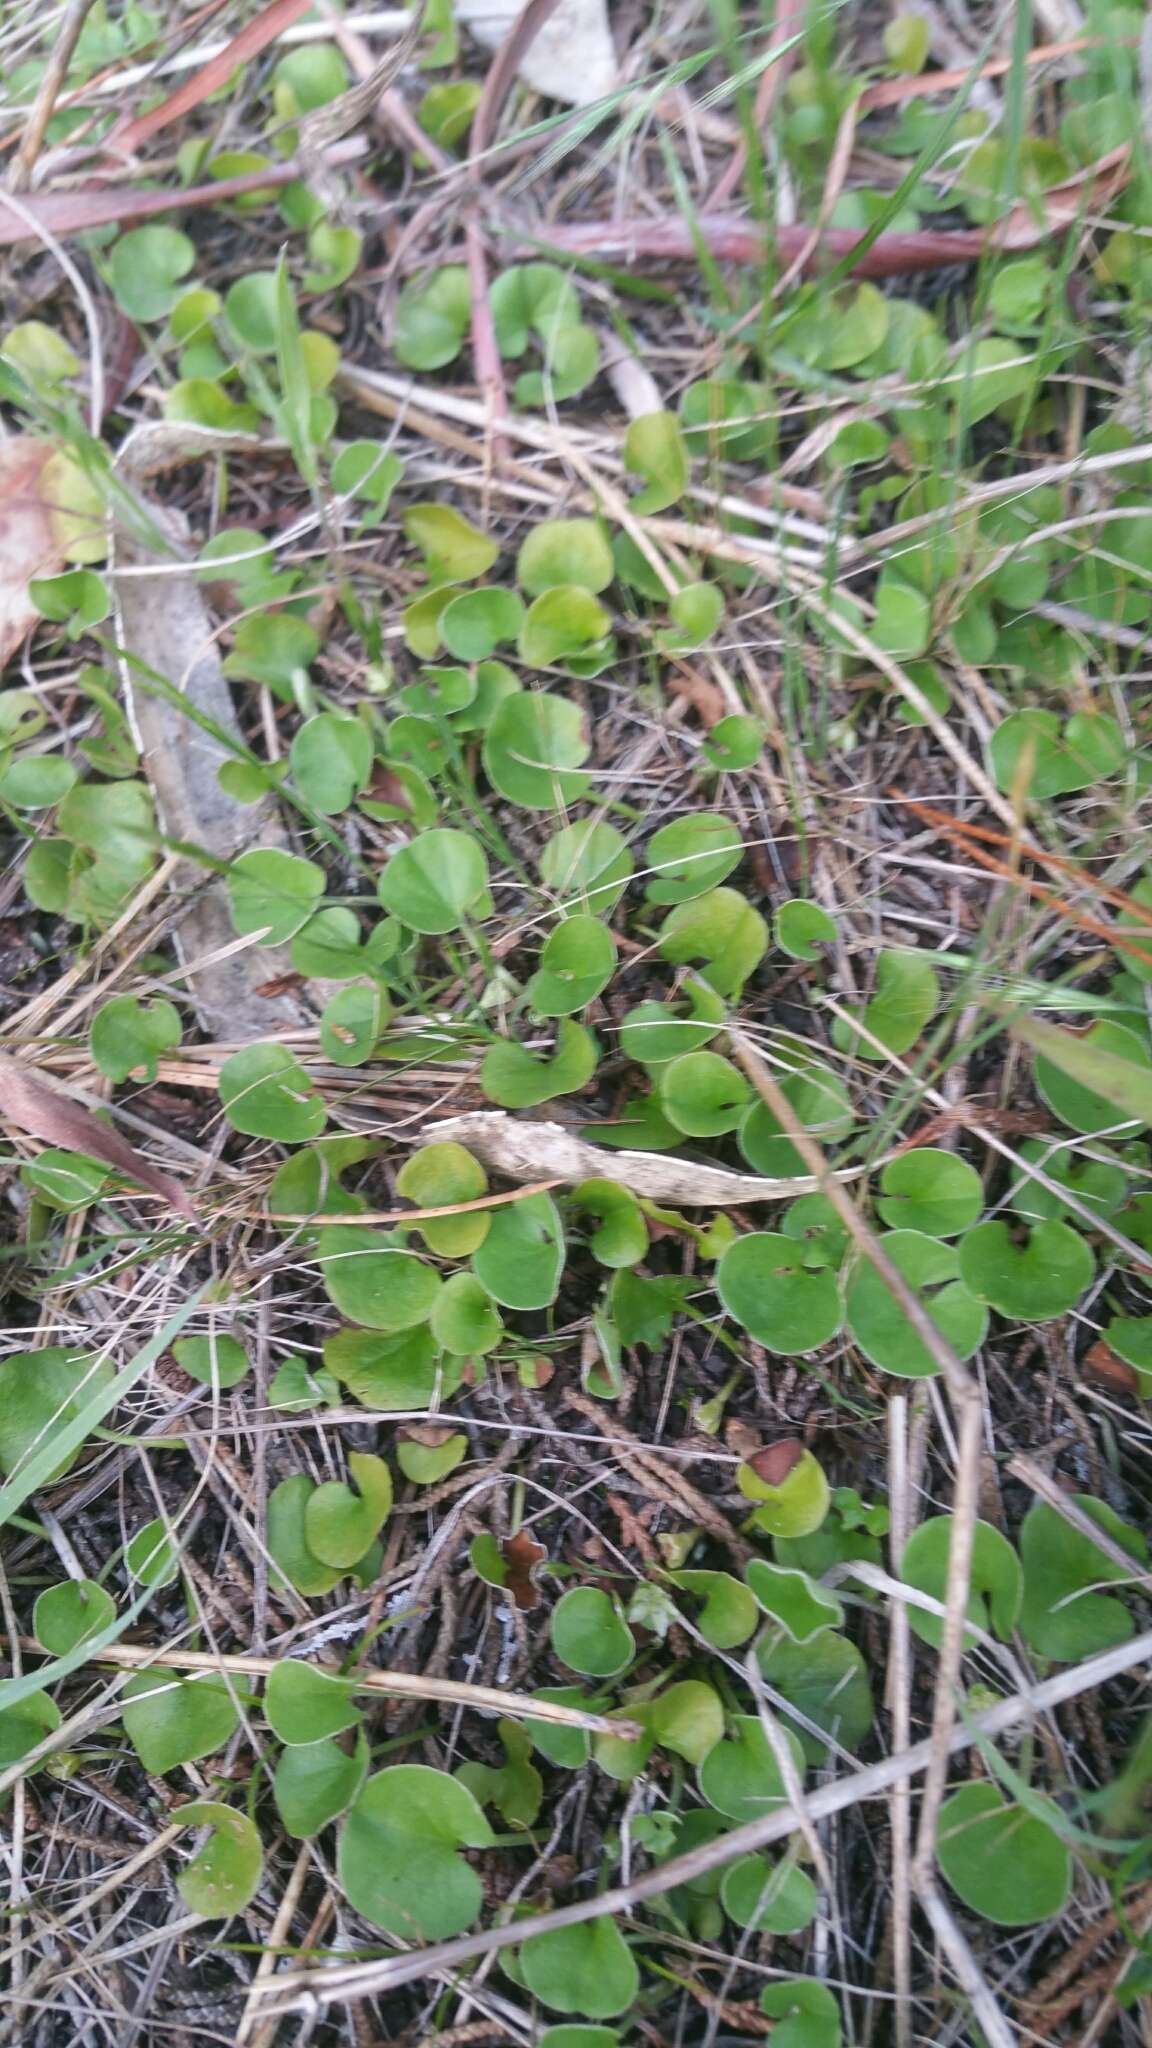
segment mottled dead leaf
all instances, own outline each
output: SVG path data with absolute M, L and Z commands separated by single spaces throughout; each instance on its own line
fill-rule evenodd
M 517 67 L 520 78 L 537 92 L 566 104 L 587 105 L 613 91 L 618 82 L 618 68 L 604 0 L 560 0 L 550 17 L 536 30 Z M 523 0 L 455 0 L 455 15 L 481 45 L 490 50 L 499 49 L 523 10 Z
M 63 551 L 54 529 L 50 508 L 40 495 L 45 468 L 55 453 L 50 444 L 28 437 L 14 437 L 0 444 L 0 666 L 8 660 L 40 617 L 28 596 L 29 581 L 59 572 L 63 564 Z
M 1138 1393 L 1140 1389 L 1140 1378 L 1133 1367 L 1117 1355 L 1103 1339 L 1094 1343 L 1084 1355 L 1083 1370 L 1086 1377 L 1109 1387 L 1114 1391 L 1126 1394 Z

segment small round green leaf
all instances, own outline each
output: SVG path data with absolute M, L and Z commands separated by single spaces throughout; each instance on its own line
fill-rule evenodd
M 483 851 L 472 835 L 450 828 L 442 828 L 425 832 L 392 855 L 377 884 L 382 904 L 412 930 L 429 935 L 442 935 L 458 930 L 467 917 L 482 914 L 480 906 L 488 891 L 488 867 Z
M 175 1361 L 193 1379 L 203 1384 L 228 1389 L 239 1383 L 249 1371 L 249 1358 L 244 1348 L 234 1337 L 213 1330 L 209 1334 L 176 1340 L 172 1348 Z
M 395 1765 L 369 1778 L 342 1825 L 338 1853 L 338 1875 L 347 1900 L 371 1925 L 409 1942 L 449 1939 L 472 1923 L 484 1899 L 480 1877 L 457 1853 L 462 1847 L 487 1848 L 494 1837 L 472 1793 L 446 1773 L 421 1765 Z
M 606 1914 L 571 1927 L 554 1930 L 525 1941 L 519 1953 L 520 1968 L 530 1992 L 551 2010 L 579 2013 L 593 2019 L 617 2017 L 632 2004 L 639 1988 L 639 1971 L 630 1950 L 614 1920 Z
M 963 1359 L 971 1356 L 985 1339 L 988 1322 L 987 1309 L 960 1279 L 960 1250 L 911 1229 L 882 1233 L 879 1244 L 922 1303 L 945 1342 Z M 873 1363 L 888 1371 L 908 1377 L 927 1377 L 940 1370 L 937 1360 L 914 1328 L 879 1271 L 861 1254 L 847 1289 L 847 1321 L 857 1344 Z
M 616 1604 L 605 1591 L 597 1587 L 576 1587 L 564 1594 L 554 1608 L 550 1623 L 552 1645 L 558 1658 L 571 1669 L 588 1676 L 614 1677 L 627 1668 L 635 1653 L 635 1641 Z
M 1056 1830 L 1022 1806 L 1006 1802 L 995 1785 L 983 1781 L 964 1786 L 942 1805 L 938 1819 L 936 1853 L 944 1877 L 971 1910 L 1000 1926 L 1020 1928 L 1062 1912 L 1071 1890 L 1072 1866 L 1070 1851 Z M 1053 1820 L 1059 1820 L 1058 1808 L 1052 1807 Z
M 442 1283 L 435 1269 L 379 1231 L 359 1226 L 330 1226 L 320 1232 L 316 1247 L 326 1290 L 335 1305 L 354 1322 L 375 1330 L 404 1331 L 428 1320 Z
M 804 1266 L 802 1246 L 782 1233 L 756 1232 L 737 1239 L 723 1255 L 716 1270 L 716 1289 L 726 1310 L 760 1342 L 777 1353 L 803 1355 L 819 1348 L 836 1334 L 843 1320 L 843 1305 L 835 1275 L 827 1271 L 810 1271 Z
M 37 1597 L 33 1612 L 33 1631 L 41 1646 L 54 1657 L 63 1657 L 81 1643 L 98 1634 L 116 1618 L 116 1603 L 105 1588 L 90 1579 L 70 1580 L 47 1589 Z
M 877 1212 L 889 1229 L 919 1232 L 942 1239 L 959 1235 L 977 1221 L 984 1205 L 983 1186 L 975 1168 L 955 1155 L 936 1148 L 918 1147 L 888 1162 L 882 1167 Z
M 1070 1311 L 1091 1284 L 1096 1267 L 1091 1248 L 1077 1232 L 1061 1221 L 1040 1221 L 1026 1231 L 1014 1232 L 1009 1224 L 999 1219 L 977 1225 L 965 1234 L 959 1246 L 960 1276 L 969 1293 L 1011 1319 L 1028 1322 L 1047 1320 Z
M 226 1116 L 234 1128 L 248 1135 L 277 1139 L 287 1143 L 304 1143 L 319 1136 L 327 1122 L 327 1109 L 302 1066 L 285 1047 L 270 1041 L 249 1046 L 225 1060 L 219 1075 L 219 1092 Z

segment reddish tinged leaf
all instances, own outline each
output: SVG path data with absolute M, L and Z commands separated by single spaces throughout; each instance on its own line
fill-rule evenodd
M 746 1461 L 766 1485 L 779 1487 L 804 1457 L 804 1447 L 798 1439 L 783 1439 L 763 1448 Z
M 0 444 L 0 667 L 15 652 L 40 615 L 27 594 L 31 579 L 55 574 L 62 565 L 63 553 L 53 530 L 51 510 L 40 495 L 42 472 L 54 453 L 51 443 L 27 437 L 14 437 Z
M 1102 1338 L 1094 1343 L 1084 1355 L 1083 1368 L 1086 1376 L 1124 1394 L 1137 1394 L 1140 1390 L 1140 1378 L 1133 1367 L 1117 1355 Z
M 155 1167 L 120 1135 L 51 1080 L 9 1055 L 0 1054 L 0 1116 L 47 1144 L 93 1157 L 151 1191 L 188 1220 L 197 1221 L 197 1213 L 189 1195 L 179 1182 Z
M 535 1582 L 536 1571 L 547 1555 L 546 1548 L 530 1537 L 526 1530 L 522 1529 L 511 1537 L 501 1541 L 500 1549 L 507 1571 L 505 1586 L 516 1607 L 522 1611 L 531 1611 L 540 1605 L 542 1596 Z

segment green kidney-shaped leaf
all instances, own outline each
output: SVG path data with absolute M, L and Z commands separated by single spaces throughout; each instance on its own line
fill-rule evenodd
M 544 887 L 555 895 L 560 906 L 571 905 L 604 918 L 611 916 L 634 870 L 633 855 L 620 829 L 601 820 L 588 819 L 563 827 L 548 840 L 539 857 L 539 874 Z
M 550 1623 L 551 1641 L 557 1656 L 571 1669 L 588 1676 L 611 1677 L 626 1669 L 635 1652 L 635 1641 L 617 1606 L 606 1592 L 596 1587 L 574 1587 L 562 1596 L 553 1611 Z
M 631 511 L 643 515 L 657 513 L 677 502 L 686 489 L 689 478 L 688 454 L 680 424 L 675 415 L 665 410 L 636 416 L 631 421 L 625 438 L 624 453 L 626 468 L 645 479 L 645 486 L 631 501 Z
M 613 579 L 615 568 L 611 547 L 598 521 L 588 518 L 544 520 L 533 526 L 522 544 L 517 558 L 516 581 L 532 598 L 559 586 L 576 586 L 594 595 L 604 590 Z
M 660 1103 L 665 1115 L 680 1132 L 692 1137 L 715 1136 L 734 1130 L 748 1107 L 751 1091 L 747 1080 L 730 1061 L 709 1051 L 695 1051 L 684 1054 L 661 1067 L 659 1078 Z
M 483 744 L 484 770 L 496 790 L 510 802 L 531 809 L 554 810 L 576 802 L 587 792 L 592 777 L 582 769 L 590 751 L 580 707 L 570 700 L 544 692 L 520 690 L 505 696 L 496 709 Z
M 843 1081 L 828 1068 L 814 1062 L 777 1076 L 781 1091 L 802 1127 L 814 1135 L 822 1145 L 848 1135 L 855 1126 L 856 1116 Z M 806 1172 L 804 1161 L 765 1102 L 753 1100 L 739 1127 L 739 1146 L 745 1158 L 756 1171 L 770 1178 L 781 1178 Z
M 806 1643 L 826 1629 L 839 1627 L 843 1621 L 843 1607 L 837 1596 L 821 1587 L 805 1571 L 769 1564 L 766 1560 L 753 1558 L 746 1567 L 745 1576 L 749 1587 L 760 1606 L 794 1643 Z
M 306 1839 L 318 1833 L 348 1809 L 358 1795 L 367 1773 L 369 1758 L 368 1744 L 361 1733 L 352 1752 L 345 1751 L 333 1738 L 286 1748 L 278 1759 L 273 1776 L 273 1794 L 279 1816 L 287 1833 L 295 1839 Z
M 353 1702 L 354 1682 L 295 1659 L 278 1661 L 269 1674 L 265 1685 L 264 1712 L 273 1733 L 287 1745 L 309 1745 L 358 1725 L 363 1717 Z
M 203 1384 L 229 1388 L 239 1383 L 249 1370 L 249 1358 L 242 1345 L 234 1338 L 223 1333 L 213 1331 L 206 1335 L 180 1339 L 173 1345 L 173 1355 L 178 1365 L 194 1379 Z
M 158 1776 L 223 1749 L 239 1725 L 239 1712 L 229 1688 L 215 1676 L 180 1678 L 158 1667 L 135 1673 L 128 1681 L 124 1691 L 123 1725 L 145 1771 Z
M 579 2013 L 593 2019 L 617 2017 L 633 2003 L 639 1988 L 639 1972 L 631 1951 L 611 1916 L 604 1915 L 571 1927 L 550 1931 L 525 1941 L 519 1953 L 520 1970 L 531 1993 L 552 2010 Z
M 411 369 L 434 370 L 449 364 L 459 354 L 470 323 L 471 289 L 465 265 L 447 265 L 434 272 L 430 278 L 412 280 L 400 293 L 396 303 L 391 346 L 398 361 Z
M 489 586 L 461 594 L 450 601 L 440 616 L 440 631 L 447 650 L 456 660 L 472 663 L 487 661 L 501 644 L 515 643 L 523 625 L 524 607 L 516 593 L 498 586 Z
M 779 1763 L 757 1715 L 738 1715 L 731 1718 L 729 1735 L 709 1752 L 698 1771 L 699 1790 L 707 1803 L 734 1821 L 743 1822 L 759 1818 L 786 1803 L 787 1797 Z M 804 1760 L 794 1735 L 786 1733 L 798 1776 L 803 1776 Z
M 699 897 L 722 882 L 743 857 L 743 840 L 737 825 L 721 814 L 698 812 L 659 828 L 648 844 L 648 861 L 653 877 L 645 889 L 649 902 L 672 904 Z
M 155 1080 L 159 1058 L 180 1044 L 182 1033 L 180 1015 L 173 1004 L 163 1000 L 144 1002 L 132 996 L 119 996 L 102 1005 L 94 1017 L 89 1034 L 89 1048 L 96 1064 L 105 1077 L 119 1084 L 131 1076 L 145 1081 Z
M 473 1272 L 499 1306 L 522 1310 L 544 1309 L 555 1299 L 565 1262 L 565 1241 L 559 1214 L 548 1194 L 528 1196 L 493 1212 L 491 1229 L 472 1258 Z
M 296 1473 L 281 1481 L 269 1494 L 266 1521 L 267 1547 L 272 1560 L 287 1581 L 306 1597 L 318 1597 L 338 1583 L 341 1573 L 315 1557 L 308 1546 L 305 1534 L 305 1516 L 307 1504 L 315 1489 L 314 1484 L 304 1473 Z
M 875 1712 L 867 1666 L 859 1648 L 838 1632 L 824 1631 L 803 1644 L 795 1644 L 780 1634 L 774 1641 L 766 1636 L 757 1644 L 757 1659 L 764 1679 L 804 1720 L 793 1723 L 785 1711 L 782 1716 L 808 1765 L 818 1767 L 826 1761 L 829 1749 L 811 1729 L 823 1731 L 842 1748 L 854 1753 L 871 1728 Z
M 1135 1630 L 1130 1612 L 1118 1598 L 1095 1590 L 1102 1585 L 1125 1581 L 1124 1567 L 1111 1559 L 1046 1503 L 1036 1502 L 1025 1517 L 1020 1533 L 1020 1551 L 1025 1581 L 1019 1626 L 1030 1646 L 1037 1654 L 1070 1664 L 1129 1640 Z M 1145 1538 L 1120 1520 L 1107 1504 L 1089 1495 L 1075 1495 L 1071 1500 L 1140 1566 L 1147 1557 Z
M 228 886 L 233 922 L 239 935 L 259 934 L 260 945 L 276 946 L 288 941 L 312 916 L 325 887 L 324 873 L 316 864 L 275 848 L 254 848 L 236 857 L 228 873 Z
M 1055 1916 L 1063 1910 L 1071 1890 L 1072 1866 L 1070 1851 L 1055 1829 L 1022 1806 L 1006 1802 L 997 1787 L 984 1781 L 967 1785 L 943 1803 L 938 1819 L 936 1853 L 946 1880 L 970 1909 L 999 1926 L 1020 1927 Z M 1052 1807 L 1054 1821 L 1059 1819 L 1058 1809 Z
M 425 832 L 392 855 L 377 884 L 380 900 L 402 923 L 425 935 L 443 935 L 457 930 L 469 915 L 480 915 L 482 901 L 487 898 L 488 870 L 483 850 L 470 835 L 449 827 Z
M 263 1872 L 263 1854 L 258 1830 L 250 1817 L 219 1801 L 197 1800 L 179 1809 L 180 1823 L 190 1826 L 207 1826 L 212 1830 L 209 1840 L 177 1877 L 177 1888 L 186 1905 L 194 1912 L 210 1918 L 229 1917 L 244 1910 L 256 1894 Z
M 796 1864 L 784 1858 L 773 1865 L 765 1856 L 754 1854 L 738 1860 L 725 1871 L 721 1886 L 721 1899 L 726 1913 L 741 1927 L 780 1935 L 796 1933 L 809 1925 L 815 1916 L 818 1900 L 812 1880 Z
M 348 1462 L 356 1490 L 341 1481 L 327 1481 L 315 1487 L 304 1507 L 304 1538 L 310 1552 L 324 1564 L 344 1570 L 358 1563 L 368 1550 L 392 1507 L 393 1491 L 391 1476 L 385 1461 L 371 1454 L 350 1452 Z
M 491 1044 L 481 1066 L 480 1082 L 488 1098 L 506 1108 L 529 1107 L 582 1088 L 594 1073 L 599 1059 L 599 1044 L 592 1032 L 567 1015 L 560 1020 L 553 1057 L 538 1058 L 513 1039 L 498 1039 Z
M 777 946 L 791 957 L 811 962 L 821 958 L 820 947 L 836 941 L 837 929 L 834 919 L 820 905 L 805 899 L 791 899 L 779 906 L 775 914 L 774 927 Z
M 987 1308 L 961 1281 L 959 1249 L 916 1231 L 898 1230 L 882 1234 L 878 1243 L 923 1304 L 940 1334 L 962 1360 L 972 1356 L 985 1338 L 988 1322 Z M 940 1367 L 874 1265 L 861 1255 L 848 1286 L 846 1304 L 848 1325 L 858 1346 L 873 1363 L 890 1372 L 909 1377 L 931 1376 Z
M 930 1237 L 947 1238 L 959 1235 L 978 1220 L 984 1205 L 983 1187 L 976 1169 L 955 1155 L 936 1148 L 918 1147 L 887 1162 L 881 1170 L 877 1211 L 883 1222 L 891 1229 L 926 1233 Z
M 969 1293 L 1015 1321 L 1043 1321 L 1068 1312 L 1090 1286 L 1096 1269 L 1092 1249 L 1078 1233 L 1061 1221 L 1040 1221 L 1025 1231 L 1014 1232 L 1009 1224 L 998 1218 L 968 1230 L 959 1245 L 960 1276 Z
M 47 1347 L 36 1351 L 15 1353 L 0 1362 L 0 1469 L 11 1475 L 36 1453 L 47 1448 L 56 1432 L 76 1417 L 86 1401 L 112 1375 L 109 1365 L 97 1365 L 92 1356 L 63 1347 Z M 46 1481 L 57 1478 L 73 1464 L 78 1449 L 43 1477 Z
M 848 1022 L 836 1020 L 832 1038 L 838 1050 L 872 1060 L 885 1058 L 885 1051 L 898 1056 L 911 1050 L 940 1006 L 940 983 L 931 963 L 913 951 L 885 950 L 877 956 L 873 995 L 863 1011 L 861 1021 L 871 1038 L 865 1038 Z M 870 1039 L 879 1040 L 881 1050 Z
M 248 1135 L 276 1139 L 288 1143 L 304 1143 L 319 1136 L 327 1123 L 327 1109 L 302 1066 L 286 1048 L 272 1041 L 248 1046 L 226 1059 L 220 1071 L 218 1088 L 227 1119 L 236 1130 Z
M 669 1573 L 671 1583 L 705 1602 L 696 1619 L 696 1628 L 708 1643 L 721 1650 L 738 1647 L 752 1636 L 759 1622 L 759 1610 L 750 1589 L 728 1572 L 690 1569 Z
M 1023 1575 L 1019 1559 L 1008 1541 L 994 1526 L 979 1520 L 975 1522 L 967 1615 L 975 1625 L 1007 1642 L 1018 1619 L 1023 1591 Z M 953 1524 L 950 1514 L 928 1518 L 918 1526 L 904 1548 L 899 1572 L 906 1583 L 942 1602 L 946 1596 Z M 943 1618 L 909 1605 L 908 1618 L 914 1632 L 934 1647 L 941 1646 Z
M 1126 1134 L 1141 1124 L 1152 1123 L 1152 1055 L 1144 1038 L 1112 1019 L 1099 1019 L 1078 1035 L 1036 1019 L 1018 1020 L 1014 1029 L 1037 1047 L 1034 1069 L 1037 1091 L 1055 1114 L 1077 1131 L 1088 1134 L 1106 1131 Z
M 738 1239 L 724 1252 L 716 1271 L 716 1289 L 726 1310 L 760 1342 L 777 1353 L 803 1355 L 817 1349 L 835 1335 L 843 1321 L 843 1305 L 835 1275 L 827 1271 L 810 1271 L 804 1266 L 802 1245 L 782 1233 L 755 1232 Z
M 338 1853 L 338 1877 L 350 1904 L 372 1925 L 406 1941 L 433 1941 L 450 1938 L 471 1924 L 484 1901 L 481 1879 L 457 1852 L 464 1847 L 485 1848 L 493 1841 L 492 1830 L 470 1791 L 446 1773 L 422 1765 L 396 1765 L 370 1776 L 342 1824 Z
M 98 1634 L 114 1620 L 116 1612 L 115 1602 L 110 1593 L 96 1582 L 88 1579 L 69 1579 L 46 1590 L 37 1597 L 33 1612 L 33 1631 L 38 1641 L 52 1656 L 62 1657 L 82 1642 Z
M 362 1329 L 344 1329 L 328 1340 L 323 1351 L 326 1365 L 356 1399 L 368 1407 L 387 1413 L 430 1407 L 454 1392 L 461 1381 L 461 1361 L 443 1357 L 427 1323 L 395 1334 Z
M 839 2008 L 833 1992 L 817 1978 L 788 1979 L 766 1986 L 760 1995 L 761 2010 L 774 2022 L 772 2033 L 773 2048 L 842 2048 L 843 2039 Z M 920 17 L 904 16 L 897 19 L 923 26 Z
M 413 1153 L 400 1169 L 396 1183 L 398 1192 L 418 1208 L 438 1208 L 482 1199 L 488 1192 L 487 1176 L 481 1164 L 464 1147 L 453 1142 L 434 1142 Z M 478 1211 L 426 1219 L 414 1225 L 433 1252 L 446 1257 L 463 1257 L 477 1249 L 489 1232 L 492 1218 L 491 1211 Z
M 441 1286 L 440 1274 L 413 1253 L 402 1248 L 384 1233 L 360 1226 L 330 1226 L 320 1233 L 316 1247 L 327 1293 L 338 1308 L 353 1321 L 374 1330 L 403 1331 L 427 1321 Z
M 577 913 L 559 923 L 547 938 L 541 952 L 539 966 L 527 985 L 526 994 L 533 1011 L 541 1017 L 565 1017 L 585 1008 L 608 985 L 616 964 L 616 945 L 611 931 L 595 916 Z
M 372 769 L 373 739 L 368 726 L 358 719 L 323 711 L 306 720 L 292 740 L 289 757 L 292 773 L 304 801 L 322 815 L 334 815 L 346 809 L 368 781 Z
M 432 1310 L 431 1327 L 433 1336 L 451 1354 L 461 1357 L 483 1356 L 495 1348 L 503 1335 L 504 1325 L 491 1297 L 473 1273 L 457 1272 L 446 1280 Z

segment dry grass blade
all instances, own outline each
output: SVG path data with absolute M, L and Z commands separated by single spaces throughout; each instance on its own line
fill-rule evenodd
M 355 1672 L 356 1689 L 392 1697 L 436 1701 L 473 1710 L 539 1721 L 550 1726 L 578 1729 L 600 1734 L 639 1733 L 636 1724 L 551 1701 L 537 1700 L 501 1689 L 424 1674 L 366 1668 Z M 165 1646 L 154 1648 L 141 1645 L 115 1644 L 100 1650 L 93 1661 L 127 1670 L 150 1669 L 222 1674 L 255 1678 L 266 1677 L 277 1668 L 277 1659 L 225 1652 L 200 1652 Z M 350 1676 L 340 1666 L 310 1665 L 333 1676 Z M 36 1650 L 38 1646 L 32 1643 L 21 1647 Z

